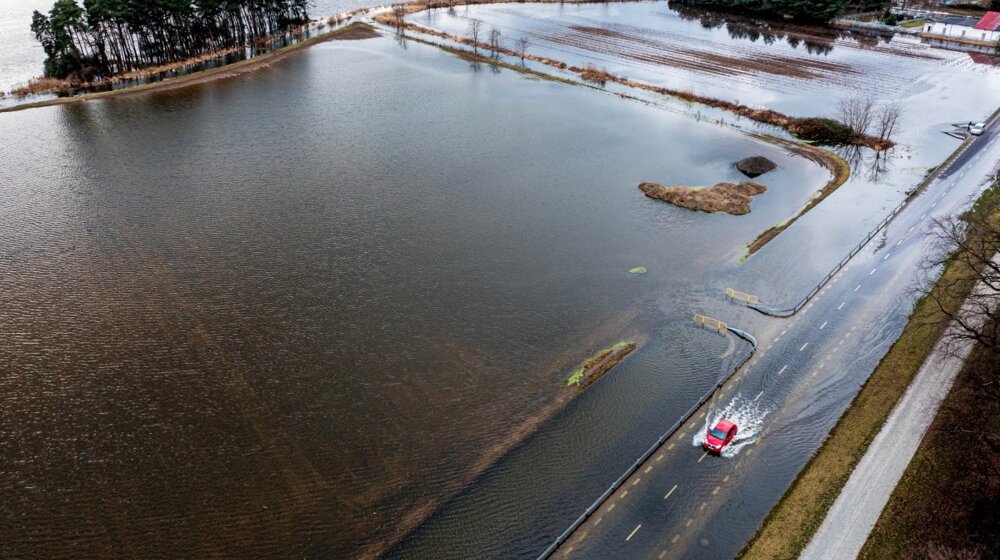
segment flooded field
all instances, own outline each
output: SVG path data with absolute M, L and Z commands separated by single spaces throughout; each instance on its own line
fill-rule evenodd
M 471 16 L 531 38 L 531 50 L 578 64 L 595 62 L 633 78 L 761 104 L 804 116 L 831 114 L 833 100 L 856 87 L 902 94 L 915 108 L 906 114 L 901 145 L 874 173 L 861 164 L 849 182 L 761 252 L 741 264 L 744 247 L 758 232 L 795 214 L 831 175 L 813 162 L 745 133 L 767 131 L 691 105 L 646 104 L 463 60 L 417 42 L 382 39 L 320 45 L 256 73 L 184 89 L 0 115 L 0 392 L 0 449 L 7 465 L 0 472 L 0 556 L 319 558 L 510 558 L 536 553 L 656 437 L 750 350 L 745 345 L 690 326 L 691 313 L 723 310 L 722 290 L 738 277 L 741 288 L 789 299 L 801 294 L 956 144 L 936 129 L 949 121 L 981 118 L 998 83 L 997 70 L 911 44 L 852 44 L 853 39 L 754 38 L 678 15 L 661 2 L 629 5 L 492 5 L 413 15 L 422 24 L 463 33 Z M 696 186 L 743 179 L 732 163 L 757 154 L 777 162 L 748 215 L 733 216 L 691 212 L 649 199 L 636 187 L 642 182 Z M 573 368 L 601 349 L 628 338 L 641 346 L 579 397 L 565 382 Z M 875 68 L 893 62 L 912 78 L 892 85 L 874 84 Z M 769 411 L 734 402 L 732 410 L 758 422 Z
M 323 45 L 255 74 L 175 91 L 0 115 L 0 183 L 6 186 L 0 211 L 0 391 L 0 445 L 7 464 L 0 476 L 5 505 L 0 520 L 4 557 L 115 556 L 366 557 L 384 550 L 483 472 L 555 413 L 558 417 L 499 472 L 528 467 L 539 481 L 559 479 L 566 492 L 555 502 L 527 476 L 518 492 L 484 493 L 492 511 L 571 508 L 606 482 L 606 476 L 748 351 L 688 324 L 703 299 L 717 300 L 709 278 L 734 264 L 729 256 L 747 236 L 802 204 L 827 175 L 823 169 L 745 134 L 600 93 L 477 67 L 429 47 L 382 38 L 361 43 Z M 740 177 L 732 162 L 755 153 L 779 162 L 752 214 L 738 217 L 691 213 L 648 200 L 636 187 L 644 178 L 695 185 Z M 572 368 L 604 346 L 627 337 L 644 345 L 567 409 L 565 380 Z M 530 543 L 546 534 L 520 525 Z M 549 515 L 545 532 L 562 521 Z
M 840 100 L 867 95 L 879 102 L 896 102 L 903 106 L 896 148 L 878 159 L 869 151 L 837 150 L 852 165 L 853 175 L 847 184 L 810 212 L 812 219 L 799 222 L 777 238 L 746 263 L 746 269 L 759 270 L 780 266 L 781 257 L 771 257 L 771 251 L 811 253 L 820 245 L 847 243 L 874 224 L 935 166 L 957 147 L 958 141 L 944 134 L 953 124 L 985 119 L 995 110 L 1000 83 L 1000 66 L 966 54 L 931 48 L 910 37 L 876 37 L 706 13 L 664 2 L 638 2 L 571 5 L 494 4 L 424 12 L 409 16 L 414 23 L 466 37 L 471 20 L 479 20 L 484 33 L 496 27 L 510 44 L 525 36 L 529 42 L 529 52 L 580 67 L 589 64 L 630 79 L 715 98 L 778 110 L 791 115 L 836 117 Z M 781 132 L 699 105 L 661 97 L 657 102 L 669 109 L 695 117 L 719 120 L 746 130 L 773 134 Z M 802 286 L 773 284 L 764 273 L 744 280 L 749 291 L 775 294 L 776 298 L 791 299 Z M 812 259 L 795 265 L 812 269 L 813 277 L 824 275 L 830 263 Z
M 990 115 L 1000 86 L 999 68 L 967 54 L 929 48 L 911 37 L 874 37 L 808 27 L 789 26 L 697 11 L 665 2 L 640 2 L 572 5 L 495 4 L 455 8 L 453 12 L 439 9 L 410 16 L 417 23 L 465 37 L 471 19 L 480 20 L 485 31 L 497 26 L 510 43 L 523 36 L 530 40 L 529 52 L 579 66 L 589 63 L 635 80 L 756 106 L 763 106 L 798 116 L 834 115 L 840 99 L 863 95 L 905 103 L 907 107 L 901 142 L 917 146 L 927 145 L 923 139 L 943 123 L 962 122 Z

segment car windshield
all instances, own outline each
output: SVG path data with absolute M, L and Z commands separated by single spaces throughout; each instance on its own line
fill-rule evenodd
M 725 439 L 727 435 L 726 432 L 725 432 L 718 428 L 714 428 L 710 433 L 712 436 L 721 440 Z

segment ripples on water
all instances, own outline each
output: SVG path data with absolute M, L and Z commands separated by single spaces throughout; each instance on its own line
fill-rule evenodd
M 573 512 L 624 458 L 616 432 L 639 449 L 660 426 L 649 415 L 668 421 L 722 371 L 723 341 L 704 351 L 701 333 L 689 332 L 686 294 L 701 294 L 705 271 L 730 265 L 712 239 L 725 227 L 733 246 L 809 198 L 799 181 L 821 184 L 823 172 L 733 131 L 581 89 L 524 79 L 513 73 L 470 72 L 468 63 L 416 44 L 402 50 L 389 38 L 359 43 L 328 43 L 253 75 L 182 90 L 0 115 L 0 184 L 4 185 L 0 207 L 0 365 L 0 441 L 7 467 L 0 476 L 0 532 L 12 556 L 79 556 L 199 556 L 220 550 L 231 557 L 350 557 L 381 549 L 468 482 L 469 473 L 509 445 L 511 432 L 549 406 L 572 366 L 616 339 L 660 335 L 572 410 L 594 411 L 559 424 L 534 451 L 551 457 L 537 473 L 580 472 L 560 512 Z M 770 178 L 769 205 L 743 220 L 684 212 L 647 200 L 635 186 L 644 179 L 693 184 L 738 178 L 731 161 L 760 152 L 784 165 Z M 548 496 L 519 475 L 521 493 L 486 494 L 476 507 L 532 509 Z M 595 391 L 619 381 L 626 400 Z M 651 271 L 642 277 L 627 274 L 637 264 Z M 645 382 L 658 389 L 636 394 Z
M 538 550 L 618 472 L 747 349 L 720 360 L 726 341 L 687 327 L 691 311 L 724 311 L 720 285 L 733 276 L 739 248 L 760 231 L 796 211 L 827 176 L 807 163 L 729 129 L 589 91 L 492 72 L 414 43 L 401 50 L 390 38 L 359 43 L 327 43 L 253 75 L 177 91 L 0 115 L 0 365 L 0 443 L 6 465 L 0 473 L 0 534 L 9 556 L 106 556 L 350 557 L 381 549 L 455 493 L 466 490 L 394 553 L 402 557 L 502 556 Z M 696 185 L 740 179 L 731 162 L 748 155 L 764 155 L 780 163 L 749 216 L 733 217 L 685 212 L 644 198 L 635 186 L 641 181 Z M 570 368 L 611 341 L 646 336 L 648 343 L 467 489 L 469 473 L 509 443 L 510 433 L 552 402 Z M 872 199 L 893 197 L 859 181 L 822 206 L 842 210 L 863 196 L 862 217 L 882 217 Z M 855 240 L 816 235 L 808 251 L 815 261 L 834 260 Z M 766 254 L 739 270 L 744 282 L 770 282 Z M 813 270 L 786 267 L 789 286 L 814 280 Z M 626 273 L 634 265 L 650 269 L 643 277 Z
M 45 12 L 50 9 L 53 3 L 51 0 L 6 0 L 0 3 L 0 91 L 6 92 L 14 85 L 25 83 L 31 78 L 41 74 L 43 70 L 42 66 L 45 56 L 41 46 L 35 39 L 30 30 L 32 12 L 36 10 Z

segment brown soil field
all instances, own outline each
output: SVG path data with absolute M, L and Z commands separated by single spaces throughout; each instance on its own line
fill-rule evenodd
M 660 200 L 687 209 L 711 213 L 722 212 L 733 215 L 742 215 L 750 212 L 750 206 L 753 196 L 763 193 L 767 190 L 765 186 L 755 182 L 730 183 L 724 182 L 709 187 L 699 188 L 695 187 L 673 186 L 665 187 L 655 183 L 640 183 L 639 188 L 647 197 Z
M 548 41 L 589 51 L 612 55 L 631 60 L 664 66 L 679 67 L 722 76 L 730 76 L 738 74 L 771 74 L 815 80 L 825 74 L 844 74 L 857 72 L 848 65 L 808 59 L 801 59 L 777 56 L 747 56 L 737 57 L 720 54 L 700 49 L 674 46 L 644 34 L 642 29 L 620 25 L 611 27 L 569 26 L 572 33 L 546 36 Z

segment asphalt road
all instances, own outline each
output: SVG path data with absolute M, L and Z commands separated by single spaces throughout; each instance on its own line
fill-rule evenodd
M 894 489 L 906 469 L 956 377 L 973 347 L 970 340 L 957 341 L 949 347 L 946 339 L 942 339 L 937 344 L 864 456 L 857 466 L 821 525 L 801 556 L 799 560 L 851 559 L 856 558 Z M 970 315 L 968 309 L 963 309 L 965 322 L 978 329 L 984 321 Z M 998 296 L 987 284 L 981 282 L 975 289 L 978 294 Z M 1000 252 L 993 260 L 1000 264 Z
M 912 289 L 927 251 L 927 230 L 933 218 L 948 216 L 967 207 L 1000 159 L 1000 124 L 994 123 L 844 268 L 795 317 L 771 320 L 754 334 L 760 342 L 757 355 L 643 465 L 553 554 L 553 558 L 731 558 L 752 534 L 832 427 L 827 418 L 837 418 L 899 333 L 913 303 Z M 697 436 L 730 404 L 764 425 L 733 457 L 706 456 L 699 446 Z M 824 429 L 797 429 L 821 422 Z

